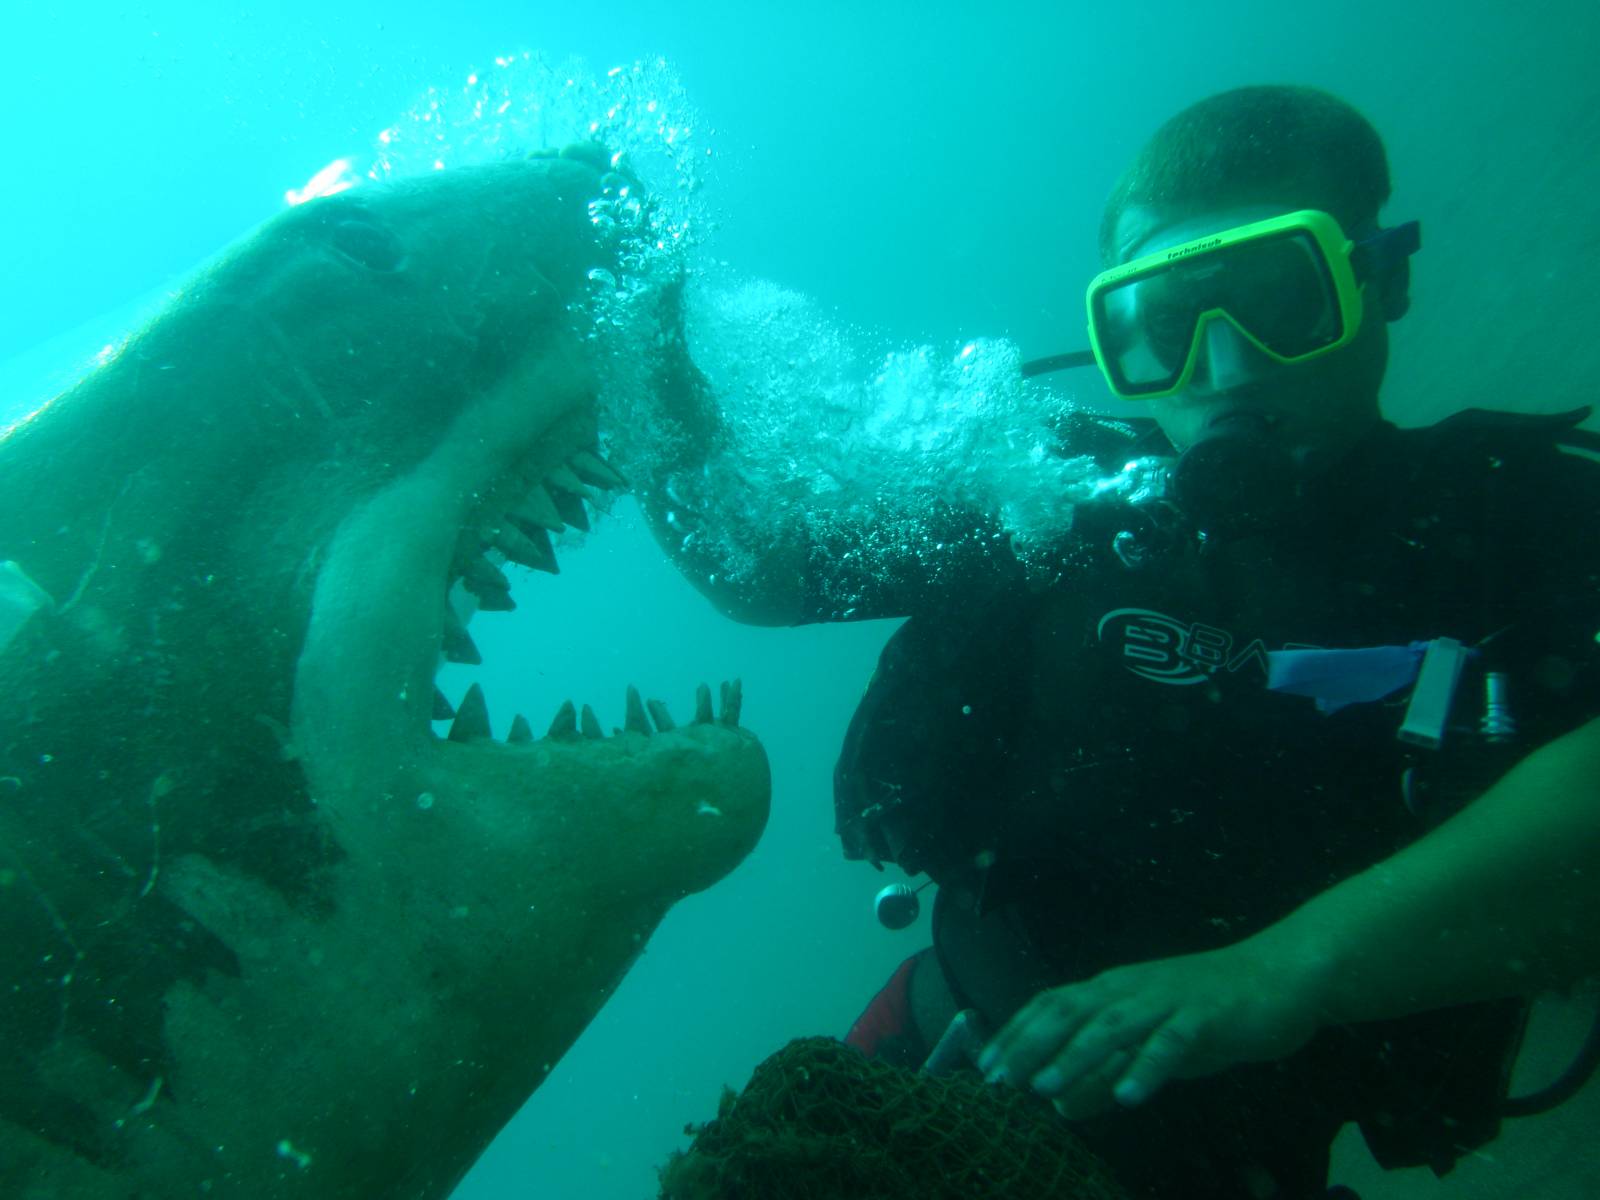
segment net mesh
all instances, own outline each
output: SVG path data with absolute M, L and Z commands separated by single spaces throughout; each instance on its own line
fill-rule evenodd
M 1018 1089 L 986 1086 L 973 1074 L 937 1077 L 873 1061 L 833 1038 L 796 1039 L 759 1065 L 742 1094 L 725 1091 L 716 1120 L 687 1130 L 696 1136 L 690 1150 L 675 1155 L 662 1171 L 661 1200 L 949 1200 L 993 1197 L 1008 1200 L 1122 1200 L 1126 1196 L 1105 1167 L 1071 1135 L 1049 1105 Z

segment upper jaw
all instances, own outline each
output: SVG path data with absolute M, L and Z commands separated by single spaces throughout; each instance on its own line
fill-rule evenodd
M 543 504 L 570 517 L 621 478 L 592 451 L 592 411 L 581 403 L 544 431 L 537 443 L 487 485 L 468 489 L 450 465 L 450 444 L 347 516 L 330 544 L 315 586 L 311 620 L 295 674 L 293 739 L 317 804 L 331 818 L 354 862 L 402 862 L 419 835 L 433 847 L 424 871 L 442 889 L 505 858 L 508 872 L 552 869 L 571 860 L 605 865 L 610 893 L 666 903 L 718 880 L 752 848 L 766 822 L 770 785 L 761 744 L 739 726 L 739 689 L 725 689 L 719 717 L 703 689 L 689 723 L 679 728 L 662 705 L 629 694 L 624 728 L 605 738 L 592 711 L 563 706 L 543 739 L 519 716 L 506 743 L 493 742 L 481 691 L 470 690 L 446 738 L 433 735 L 434 675 L 442 655 L 472 661 L 478 652 L 450 612 L 445 590 L 458 579 L 491 608 L 510 608 L 509 584 L 485 555 L 520 547 L 508 530 L 538 546 L 528 557 L 542 559 L 552 518 Z M 585 838 L 649 821 L 652 835 L 627 855 L 602 855 Z M 555 571 L 554 555 L 531 565 Z

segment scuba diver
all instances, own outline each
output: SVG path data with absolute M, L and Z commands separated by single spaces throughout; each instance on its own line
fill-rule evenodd
M 1347 103 L 1310 87 L 1246 87 L 1213 96 L 1172 117 L 1143 149 L 1109 198 L 1099 240 L 1106 268 L 1087 288 L 1091 354 L 1042 365 L 1096 364 L 1115 395 L 1146 405 L 1146 420 L 1070 416 L 1063 450 L 1148 482 L 1079 506 L 1051 584 L 1022 571 L 993 527 L 951 538 L 937 580 L 913 562 L 865 580 L 852 617 L 909 616 L 885 648 L 836 766 L 836 821 L 846 855 L 936 882 L 932 946 L 905 961 L 846 1039 L 865 1053 L 918 1067 L 958 1015 L 990 1080 L 1045 1095 L 1136 1197 L 1307 1200 L 1327 1194 L 1330 1141 L 1354 1121 L 1382 1166 L 1430 1165 L 1438 1174 L 1497 1135 L 1530 995 L 1595 973 L 1600 870 L 1600 468 L 1568 448 L 1596 445 L 1577 412 L 1541 418 L 1470 409 L 1429 428 L 1400 430 L 1380 415 L 1390 324 L 1406 314 L 1418 224 L 1380 225 L 1390 174 L 1377 131 Z M 767 569 L 737 581 L 662 537 L 691 576 L 730 615 L 777 624 L 837 618 L 814 575 L 842 556 L 775 542 Z M 905 923 L 915 904 L 893 887 L 879 908 L 887 923 Z M 643 495 L 659 531 L 667 500 Z

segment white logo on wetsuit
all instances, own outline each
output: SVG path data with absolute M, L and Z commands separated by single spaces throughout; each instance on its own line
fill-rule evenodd
M 1265 681 L 1268 664 L 1266 644 L 1258 637 L 1235 649 L 1236 639 L 1229 631 L 1199 622 L 1187 623 L 1153 610 L 1126 608 L 1108 612 L 1098 622 L 1097 635 L 1102 643 L 1119 647 L 1123 666 L 1140 677 L 1163 684 L 1184 685 L 1202 683 L 1220 671 L 1235 673 L 1253 666 Z M 1285 648 L 1310 648 L 1300 644 L 1288 644 Z

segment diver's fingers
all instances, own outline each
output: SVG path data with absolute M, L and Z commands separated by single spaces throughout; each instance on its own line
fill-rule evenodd
M 1006 1081 L 1023 1087 L 1066 1044 L 1093 1014 L 1093 1008 L 1085 1002 L 1081 984 L 1043 991 L 1027 1004 L 990 1043 L 979 1057 L 978 1066 L 991 1082 Z
M 1141 1104 L 1172 1079 L 1183 1075 L 1196 1056 L 1199 1037 L 1188 1017 L 1180 1013 L 1159 1027 L 1147 1038 L 1132 1062 L 1113 1088 L 1114 1099 L 1123 1107 L 1134 1107 Z
M 1151 1036 L 1161 1028 L 1170 1014 L 1165 1008 L 1153 1008 L 1136 999 L 1118 1001 L 1101 1008 L 1079 1026 L 1068 1041 L 1059 1046 L 1048 1063 L 1027 1081 L 1041 1095 L 1053 1096 L 1102 1071 L 1110 1058 L 1125 1052 L 1129 1060 L 1142 1051 Z
M 1100 1066 L 1066 1087 L 1051 1100 L 1059 1115 L 1069 1120 L 1084 1120 L 1114 1108 L 1117 1102 L 1113 1094 L 1113 1087 L 1134 1059 L 1134 1050 L 1124 1048 L 1114 1052 L 1103 1061 Z

